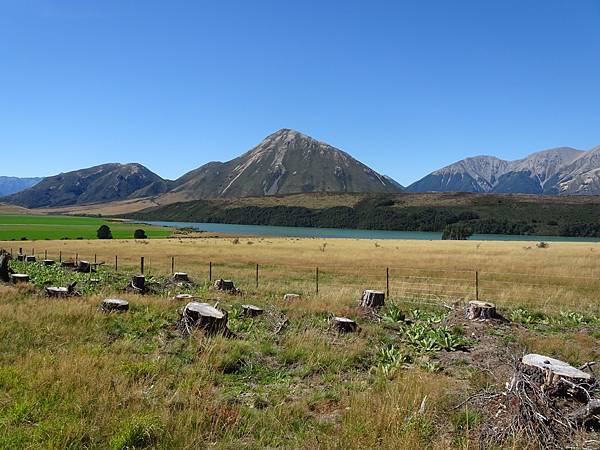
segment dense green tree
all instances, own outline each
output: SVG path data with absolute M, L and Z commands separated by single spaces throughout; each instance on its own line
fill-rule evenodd
M 144 230 L 142 229 L 136 229 L 134 232 L 134 239 L 147 239 L 147 236 Z
M 112 233 L 110 227 L 104 224 L 105 225 L 101 225 L 97 231 L 97 238 L 100 239 L 112 239 Z
M 463 223 L 454 223 L 446 226 L 443 231 L 442 240 L 465 240 L 472 236 L 473 232 L 470 227 Z

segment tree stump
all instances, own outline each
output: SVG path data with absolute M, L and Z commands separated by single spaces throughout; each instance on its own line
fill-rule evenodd
M 358 327 L 357 323 L 349 318 L 341 317 L 333 317 L 330 319 L 330 323 L 339 333 L 348 333 L 357 331 Z
M 20 253 L 20 254 L 17 255 L 17 261 L 24 262 L 26 259 L 26 255 Z
M 9 263 L 12 258 L 11 253 L 2 252 L 0 255 L 0 281 L 6 282 L 10 281 L 11 270 L 9 267 Z
M 543 385 L 550 386 L 555 384 L 561 377 L 570 381 L 577 380 L 592 380 L 592 375 L 574 367 L 563 361 L 546 356 L 537 354 L 526 354 L 521 360 L 522 364 L 535 369 L 544 374 L 545 379 Z
M 230 280 L 219 279 L 215 281 L 214 286 L 217 290 L 231 292 L 236 292 L 237 290 L 233 281 L 231 280 Z
M 360 306 L 364 308 L 377 309 L 383 307 L 385 303 L 385 294 L 383 291 L 369 290 L 365 290 L 363 293 L 359 303 Z
M 183 272 L 175 272 L 171 278 L 172 283 L 188 283 L 191 281 L 190 280 L 187 273 Z
M 241 305 L 245 315 L 249 317 L 255 317 L 263 314 L 264 310 L 254 305 L 248 304 L 244 305 Z
M 128 311 L 129 307 L 129 303 L 127 301 L 119 299 L 106 299 L 101 302 L 100 309 L 103 312 L 124 312 Z
M 29 263 L 32 263 L 37 261 L 37 260 L 36 256 L 32 255 L 28 255 L 25 257 L 25 261 Z
M 284 301 L 296 301 L 301 299 L 299 298 L 301 298 L 299 294 L 295 294 L 290 293 L 286 294 L 285 294 L 283 298 Z
M 44 259 L 43 261 L 43 265 L 46 266 L 51 266 L 55 264 L 55 261 L 51 259 Z
M 64 268 L 74 268 L 76 267 L 76 263 L 73 261 L 62 261 L 60 264 L 61 267 Z
M 482 321 L 487 320 L 493 320 L 502 319 L 502 317 L 497 313 L 495 305 L 491 303 L 480 301 L 469 301 L 465 314 L 465 318 L 468 320 Z
M 189 300 L 198 298 L 200 298 L 191 294 L 183 293 L 185 294 L 178 294 L 173 297 L 174 300 Z
M 224 312 L 206 303 L 190 302 L 185 307 L 183 311 L 183 320 L 186 326 L 190 328 L 199 328 L 204 330 L 209 334 L 214 334 L 226 331 L 227 325 L 227 314 Z
M 77 267 L 76 271 L 82 273 L 89 273 L 93 270 L 92 269 L 90 262 L 84 260 L 80 260 L 77 265 Z
M 586 423 L 587 421 L 597 419 L 600 414 L 600 399 L 591 399 L 587 404 L 573 411 L 567 416 L 569 420 L 577 424 L 581 425 Z
M 81 294 L 75 290 L 77 282 L 72 282 L 66 287 L 47 287 L 43 290 L 48 297 L 64 297 L 77 296 Z
M 29 275 L 25 274 L 20 274 L 14 273 L 10 275 L 12 283 L 16 284 L 21 283 L 25 283 L 29 282 L 30 278 Z
M 137 275 L 132 277 L 131 286 L 135 291 L 140 292 L 145 292 L 145 276 L 143 275 Z

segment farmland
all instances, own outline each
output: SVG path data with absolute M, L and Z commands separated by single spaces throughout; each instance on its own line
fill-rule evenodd
M 0 240 L 11 241 L 53 239 L 95 239 L 97 229 L 104 224 L 110 226 L 114 238 L 133 238 L 134 229 L 141 227 L 130 223 L 110 221 L 103 219 L 84 217 L 58 216 L 51 216 L 27 214 L 0 214 Z M 143 226 L 149 238 L 158 237 L 165 237 L 170 235 L 172 231 L 167 228 Z
M 35 252 L 52 258 L 97 260 L 104 263 L 97 274 L 79 274 L 54 266 L 12 261 L 14 270 L 31 274 L 31 283 L 22 286 L 0 285 L 0 448 L 402 448 L 478 448 L 491 415 L 488 409 L 468 401 L 473 394 L 503 389 L 511 373 L 511 358 L 526 351 L 546 354 L 579 365 L 599 358 L 600 338 L 600 243 L 553 243 L 543 247 L 534 242 L 446 242 L 276 238 L 180 238 L 148 240 L 71 240 L 35 242 Z M 171 297 L 183 291 L 228 311 L 229 327 L 235 337 L 208 336 L 197 330 L 186 337 L 176 325 L 185 302 Z M 461 308 L 476 296 L 494 302 L 509 322 L 493 326 L 465 321 Z M 367 288 L 389 290 L 386 307 L 375 318 L 356 307 L 361 291 Z M 63 285 L 76 280 L 82 297 L 51 299 L 40 295 L 44 285 Z M 139 272 L 141 256 L 151 291 L 145 296 L 121 291 L 133 274 Z M 96 310 L 102 298 L 120 297 L 130 301 L 130 311 L 124 314 L 103 314 Z M 334 332 L 327 322 L 332 314 L 356 319 L 361 332 L 345 335 Z M 232 278 L 243 294 L 233 295 L 212 290 L 209 278 Z M 171 269 L 187 272 L 195 284 L 179 288 L 167 283 Z M 257 319 L 243 316 L 241 306 L 247 302 L 265 309 L 265 314 Z M 503 445 L 516 448 L 535 448 L 535 444 L 515 434 Z M 291 303 L 281 299 L 286 292 L 301 293 L 301 299 Z M 582 432 L 571 437 L 581 444 L 593 438 Z M 2 242 L 0 248 L 10 247 L 13 242 Z

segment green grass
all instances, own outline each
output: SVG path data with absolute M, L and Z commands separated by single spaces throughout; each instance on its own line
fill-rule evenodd
M 10 241 L 56 239 L 76 239 L 80 238 L 87 239 L 95 239 L 97 229 L 104 224 L 108 225 L 111 229 L 113 238 L 120 239 L 133 238 L 134 229 L 143 228 L 149 238 L 168 237 L 172 231 L 168 228 L 108 221 L 104 219 L 84 217 L 60 216 L 0 214 L 0 240 Z

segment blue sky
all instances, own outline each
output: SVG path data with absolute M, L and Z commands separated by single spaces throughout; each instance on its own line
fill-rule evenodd
M 140 162 L 166 178 L 174 178 L 210 160 L 228 160 L 251 148 L 269 133 L 291 127 L 345 150 L 378 171 L 407 184 L 444 165 L 467 156 L 486 153 L 513 160 L 536 150 L 566 145 L 587 149 L 600 144 L 600 0 L 376 1 L 266 1 L 0 0 L 0 169 L 0 175 L 30 176 L 48 175 L 107 162 Z

